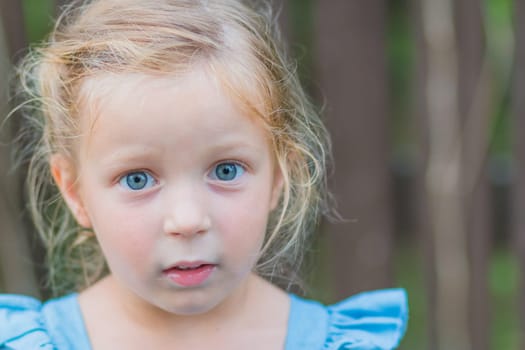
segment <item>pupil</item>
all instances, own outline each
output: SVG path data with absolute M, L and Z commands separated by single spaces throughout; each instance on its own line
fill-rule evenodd
M 132 174 L 128 176 L 127 183 L 128 181 L 128 186 L 133 189 L 141 189 L 145 187 L 147 180 L 145 174 L 137 173 L 136 174 Z
M 232 180 L 236 175 L 236 168 L 234 164 L 222 164 L 217 167 L 216 172 L 217 177 L 221 180 Z

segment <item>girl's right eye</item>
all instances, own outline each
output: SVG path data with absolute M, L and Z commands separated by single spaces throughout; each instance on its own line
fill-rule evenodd
M 125 175 L 119 180 L 119 184 L 123 187 L 129 189 L 133 191 L 139 191 L 153 186 L 156 182 L 154 178 L 148 173 L 144 171 L 135 171 L 137 172 L 132 172 Z

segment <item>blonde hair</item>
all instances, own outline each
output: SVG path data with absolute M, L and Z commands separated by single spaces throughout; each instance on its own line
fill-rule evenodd
M 299 281 L 298 274 L 310 236 L 314 231 L 320 215 L 327 207 L 326 164 L 330 151 L 328 135 L 315 109 L 303 91 L 293 66 L 288 61 L 281 46 L 269 5 L 230 0 L 215 1 L 211 0 L 97 0 L 75 2 L 63 12 L 47 42 L 31 51 L 19 68 L 25 99 L 20 106 L 28 120 L 26 132 L 21 138 L 29 141 L 23 151 L 29 161 L 28 186 L 29 202 L 35 225 L 47 248 L 50 287 L 55 294 L 85 288 L 108 272 L 96 240 L 79 228 L 51 180 L 49 161 L 51 154 L 61 153 L 73 159 L 72 144 L 78 134 L 78 106 L 84 92 L 82 86 L 86 79 L 109 73 L 182 74 L 197 63 L 207 65 L 219 79 L 227 92 L 252 114 L 260 117 L 274 145 L 275 158 L 284 178 L 283 192 L 278 207 L 270 216 L 266 238 L 256 270 L 262 276 L 287 289 Z

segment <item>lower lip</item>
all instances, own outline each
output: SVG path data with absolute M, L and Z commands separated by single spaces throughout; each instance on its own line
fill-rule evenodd
M 195 269 L 191 269 L 183 270 L 174 268 L 168 270 L 164 272 L 166 274 L 167 278 L 181 286 L 188 287 L 192 287 L 200 285 L 206 281 L 210 276 L 215 269 L 215 265 L 204 265 Z

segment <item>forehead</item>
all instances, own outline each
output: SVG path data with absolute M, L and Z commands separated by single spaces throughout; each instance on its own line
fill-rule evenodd
M 214 88 L 208 90 L 219 93 L 220 89 L 216 85 L 213 79 L 209 78 L 197 71 L 196 73 L 182 75 L 178 76 L 174 75 L 161 75 L 155 76 L 150 74 L 132 73 L 100 73 L 87 78 L 82 83 L 78 92 L 79 117 L 83 126 L 91 125 L 92 128 L 100 116 L 105 114 L 110 110 L 122 108 L 132 104 L 136 107 L 143 107 L 150 103 L 155 102 L 151 99 L 160 91 L 167 90 L 174 92 L 178 90 L 182 92 L 187 91 L 188 82 L 202 82 L 206 79 L 209 86 Z
M 238 86 L 236 79 L 231 80 L 226 77 L 227 73 L 221 69 L 214 69 L 212 74 L 208 68 L 196 68 L 181 74 L 172 74 L 160 73 L 156 75 L 141 73 L 103 73 L 92 76 L 86 79 L 81 83 L 77 96 L 78 115 L 81 127 L 84 131 L 93 129 L 96 125 L 98 118 L 110 109 L 117 109 L 132 104 L 138 108 L 143 108 L 154 103 L 160 92 L 168 91 L 174 95 L 184 96 L 195 103 L 210 102 L 220 102 L 234 109 L 238 109 L 247 117 L 254 119 L 261 119 L 262 125 L 266 124 L 265 119 L 268 114 L 264 98 L 251 87 Z
M 197 70 L 178 77 L 142 75 L 137 74 L 115 75 L 108 75 L 86 82 L 80 117 L 81 134 L 91 149 L 97 149 L 96 143 L 103 139 L 112 141 L 105 142 L 106 146 L 133 143 L 143 146 L 154 145 L 166 150 L 175 147 L 193 147 L 196 141 L 219 145 L 232 144 L 249 144 L 254 137 L 260 140 L 268 138 L 260 120 L 239 107 L 238 103 L 225 92 L 220 82 L 213 76 Z M 86 149 L 84 141 L 82 148 Z

